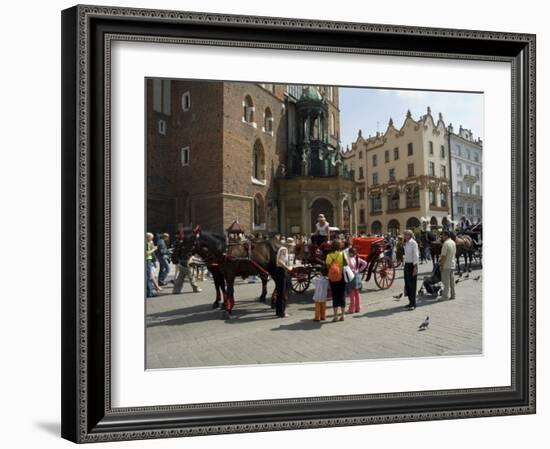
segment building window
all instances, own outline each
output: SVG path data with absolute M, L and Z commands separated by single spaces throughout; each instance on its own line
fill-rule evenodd
M 408 156 L 412 156 L 413 154 L 413 144 L 414 143 L 410 142 L 407 147 L 408 152 Z
M 463 170 L 462 165 L 463 164 L 459 163 L 457 165 L 457 171 L 458 175 L 462 176 L 463 174 Z
M 481 194 L 481 190 L 479 185 L 476 185 L 475 188 L 475 194 L 478 196 L 482 195 Z
M 359 211 L 359 221 L 361 224 L 365 224 L 365 211 L 362 207 Z
M 378 173 L 373 173 L 372 176 L 372 185 L 378 185 Z
M 253 176 L 256 180 L 261 181 L 265 181 L 265 156 L 263 146 L 261 142 L 257 140 L 254 146 L 253 151 Z
M 436 194 L 434 190 L 430 189 L 429 192 L 429 203 L 431 206 L 435 206 L 436 204 Z
M 407 190 L 406 195 L 406 207 L 409 208 L 414 208 L 419 207 L 420 201 L 419 189 L 416 187 L 412 187 Z
M 164 135 L 166 135 L 166 121 L 162 119 L 161 118 L 158 122 L 158 130 L 159 134 Z
M 470 149 L 466 149 L 466 156 L 469 161 L 471 158 L 471 153 Z
M 359 196 L 359 200 L 364 200 L 365 198 L 365 188 L 359 188 L 358 190 Z
M 187 111 L 191 108 L 190 92 L 186 92 L 182 94 L 182 99 L 181 103 L 182 109 L 183 111 Z
M 388 163 L 390 161 L 390 157 L 389 150 L 385 150 L 385 163 Z
M 446 167 L 445 165 L 441 165 L 441 176 L 442 178 L 446 178 L 447 177 L 446 174 Z
M 412 164 L 408 164 L 408 177 L 413 177 L 415 176 L 414 171 L 414 163 L 410 163 Z
M 292 96 L 296 99 L 298 99 L 300 98 L 302 93 L 303 87 L 302 85 L 287 85 L 287 93 Z
M 359 179 L 363 179 L 364 177 L 363 167 L 359 167 Z
M 467 175 L 471 175 L 471 166 L 467 165 L 466 168 Z
M 467 215 L 469 215 L 469 216 L 473 215 L 473 208 L 469 206 L 468 208 L 467 206 Z
M 456 152 L 459 157 L 463 156 L 462 155 L 461 147 L 460 145 L 456 145 Z
M 431 176 L 435 176 L 435 166 L 434 162 L 430 162 L 432 161 L 428 162 L 428 174 Z
M 330 116 L 330 132 L 331 136 L 335 136 L 336 132 L 335 131 L 335 117 L 334 113 L 331 113 Z
M 447 193 L 442 191 L 440 194 L 440 204 L 442 208 L 448 207 L 447 206 Z
M 182 166 L 188 166 L 190 163 L 190 152 L 189 147 L 183 147 L 185 148 L 181 148 L 181 162 Z
M 462 206 L 458 206 L 457 209 L 459 214 L 464 214 L 464 207 Z
M 446 146 L 442 145 L 440 147 L 440 157 L 443 159 L 445 159 L 445 147 Z
M 254 123 L 254 114 L 255 110 L 254 105 L 252 99 L 249 94 L 244 98 L 243 105 L 243 121 L 244 121 L 248 123 Z
M 429 155 L 432 156 L 434 155 L 434 146 L 432 141 L 429 141 Z
M 476 209 L 476 214 L 479 218 L 481 215 L 481 209 Z
M 388 196 L 388 210 L 398 210 L 399 208 L 400 199 L 400 195 L 398 190 L 396 190 Z
M 154 111 L 162 113 L 166 115 L 170 115 L 171 111 L 171 80 L 153 79 L 153 109 Z
M 372 163 L 373 167 L 376 167 L 377 165 L 377 155 L 373 155 L 372 158 Z
M 476 179 L 478 179 L 479 181 L 480 177 L 480 170 L 479 168 L 475 168 L 475 175 Z
M 476 150 L 476 152 L 474 152 L 474 160 L 475 162 L 479 162 L 479 154 Z
M 379 194 L 375 194 L 375 195 L 371 197 L 371 211 L 374 212 L 378 212 L 382 210 L 382 206 L 381 195 Z
M 257 193 L 254 198 L 254 227 L 259 228 L 264 227 L 266 222 L 266 214 L 265 203 L 264 199 L 260 193 Z
M 395 168 L 391 168 L 390 170 L 389 168 L 389 181 L 391 182 L 395 181 Z
M 399 148 L 395 148 L 394 151 L 394 160 L 398 160 L 399 158 Z
M 270 108 L 269 107 L 265 109 L 264 116 L 264 131 L 268 133 L 272 133 L 273 129 L 273 118 L 272 113 Z
M 363 157 L 363 152 L 361 151 L 359 151 L 358 155 L 359 159 L 362 159 Z
M 464 187 L 462 182 L 458 182 L 458 190 L 461 194 L 462 193 L 464 192 Z

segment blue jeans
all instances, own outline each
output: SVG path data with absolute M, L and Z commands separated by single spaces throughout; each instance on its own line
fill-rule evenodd
M 429 246 L 426 246 L 424 249 L 424 258 L 427 260 L 431 260 L 431 251 Z
M 154 290 L 152 281 L 154 264 L 153 264 L 152 260 L 146 260 L 146 293 L 147 297 L 152 297 L 156 295 L 153 292 Z
M 158 280 L 160 284 L 164 283 L 167 276 L 170 270 L 168 262 L 164 256 L 160 256 L 162 257 L 158 258 L 159 264 L 160 266 Z

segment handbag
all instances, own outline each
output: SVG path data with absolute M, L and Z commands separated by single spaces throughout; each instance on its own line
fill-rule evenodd
M 344 268 L 344 276 L 346 283 L 351 283 L 355 278 L 355 274 L 349 266 L 350 265 L 345 265 Z

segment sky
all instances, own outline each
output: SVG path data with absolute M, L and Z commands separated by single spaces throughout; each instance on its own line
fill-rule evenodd
M 361 129 L 364 138 L 374 134 L 379 130 L 382 134 L 387 128 L 391 116 L 397 129 L 401 128 L 406 116 L 407 110 L 410 109 L 413 119 L 417 120 L 422 115 L 426 114 L 429 105 L 436 124 L 440 111 L 443 115 L 443 121 L 447 127 L 451 122 L 456 133 L 460 125 L 472 131 L 474 139 L 480 137 L 483 141 L 483 94 L 476 93 L 408 90 L 395 90 L 368 88 L 348 88 L 340 87 L 339 91 L 340 95 L 340 118 L 341 144 L 344 149 L 356 141 L 359 129 Z

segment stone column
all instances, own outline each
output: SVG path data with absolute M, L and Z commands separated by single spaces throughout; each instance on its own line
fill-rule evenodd
M 335 211 L 335 226 L 339 227 L 341 230 L 343 223 L 343 203 L 342 199 L 341 194 L 339 191 L 336 196 L 336 207 L 334 213 Z
M 280 215 L 279 232 L 283 235 L 288 235 L 289 231 L 289 229 L 287 229 L 286 216 L 286 200 L 284 194 L 282 194 L 280 200 Z
M 301 206 L 301 223 L 302 233 L 306 235 L 310 233 L 310 226 L 308 223 L 308 200 L 306 196 L 307 195 L 302 195 Z

